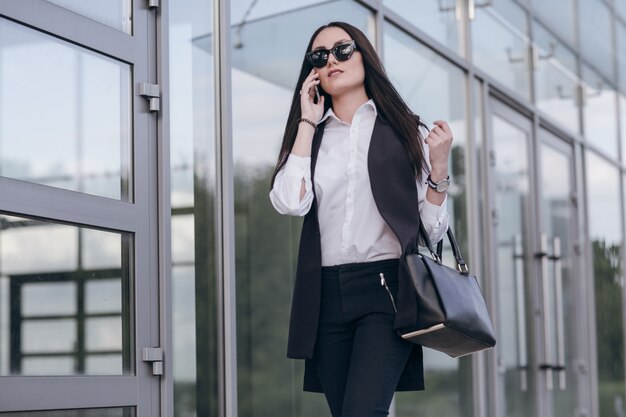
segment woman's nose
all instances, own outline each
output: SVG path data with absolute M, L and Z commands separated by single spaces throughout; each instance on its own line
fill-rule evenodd
M 329 67 L 337 64 L 338 62 L 334 54 L 330 53 L 328 58 L 327 65 Z

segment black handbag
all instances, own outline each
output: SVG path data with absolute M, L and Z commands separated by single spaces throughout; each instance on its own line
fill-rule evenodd
M 471 275 L 459 249 L 458 245 L 450 227 L 447 233 L 457 265 L 456 270 L 443 264 L 441 258 L 442 241 L 438 246 L 438 252 L 434 251 L 429 238 L 421 222 L 419 233 L 431 256 L 420 253 L 419 248 L 413 253 L 404 255 L 402 259 L 411 277 L 417 299 L 417 321 L 414 326 L 400 329 L 399 333 L 403 338 L 420 345 L 443 352 L 455 358 L 494 347 L 496 342 L 493 327 L 486 304 L 475 276 Z

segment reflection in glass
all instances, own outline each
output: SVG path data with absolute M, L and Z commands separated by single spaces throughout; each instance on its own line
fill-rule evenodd
M 587 62 L 593 64 L 596 69 L 601 72 L 603 76 L 611 80 L 615 79 L 613 60 L 613 52 L 611 30 L 613 19 L 607 5 L 601 0 L 578 0 L 579 10 L 579 24 L 581 53 Z
M 8 412 L 0 413 L 0 416 L 5 417 L 135 417 L 135 407 L 120 407 L 118 408 L 108 408 L 86 409 L 60 410 L 31 411 L 15 412 Z
M 132 109 L 131 66 L 122 63 L 17 24 L 0 18 L 0 176 L 8 177 L 116 199 L 132 200 L 130 158 Z
M 85 285 L 85 310 L 89 313 L 93 313 L 114 312 L 121 311 L 121 299 L 119 296 L 119 280 L 115 279 L 103 279 L 95 281 L 88 281 Z
M 0 376 L 13 375 L 129 374 L 133 371 L 131 359 L 132 349 L 130 326 L 131 315 L 130 288 L 130 257 L 131 235 L 76 227 L 0 214 Z M 100 252 L 107 261 L 97 268 L 84 261 L 90 257 L 97 258 Z
M 618 0 L 615 0 L 613 4 L 614 4 L 614 9 L 615 9 L 622 19 L 626 21 L 626 2 Z
M 625 389 L 624 362 L 623 305 L 622 295 L 623 291 L 623 276 L 621 255 L 624 224 L 621 214 L 619 193 L 620 189 L 619 178 L 619 170 L 591 152 L 586 153 L 586 173 L 588 197 L 588 214 L 593 266 L 593 275 L 595 303 L 599 414 L 603 417 L 620 417 L 626 414 L 624 393 Z
M 530 70 L 529 60 L 530 43 L 525 29 L 526 14 L 513 0 L 497 1 L 498 9 L 493 6 L 476 8 L 476 17 L 472 25 L 472 41 L 473 61 L 476 66 L 490 75 L 505 86 L 527 99 L 530 99 Z
M 583 126 L 584 135 L 587 141 L 611 157 L 616 157 L 618 154 L 617 145 L 618 141 L 617 124 L 616 92 L 614 88 L 587 66 L 582 66 L 583 88 Z
M 461 21 L 457 12 L 457 0 L 435 0 L 419 1 L 419 7 L 416 7 L 416 2 L 412 0 L 384 0 L 383 4 L 403 17 L 430 36 L 459 54 L 464 56 L 463 43 L 461 37 L 462 32 Z
M 284 12 L 291 12 L 297 9 L 301 9 L 321 3 L 325 3 L 337 0 L 290 0 L 289 2 L 269 1 L 264 1 L 251 2 L 245 1 L 231 1 L 231 10 L 230 14 L 231 18 L 231 24 L 240 26 L 243 22 L 244 27 L 249 21 L 254 21 L 266 17 L 270 18 Z M 328 21 L 338 19 L 333 19 L 329 16 Z M 234 39 L 235 44 L 237 44 L 237 39 Z
M 577 102 L 579 79 L 576 74 L 576 56 L 535 20 L 534 25 L 534 37 L 536 44 L 536 95 L 537 105 L 540 109 L 557 122 L 564 128 L 576 133 L 579 131 L 579 114 Z
M 466 97 L 465 78 L 462 71 L 434 52 L 390 24 L 386 24 L 384 28 L 385 68 L 396 88 L 415 113 L 420 115 L 427 124 L 439 119 L 446 120 L 458 138 L 466 129 Z M 466 382 L 471 379 L 471 361 L 467 358 L 456 360 L 433 350 L 425 349 L 424 354 L 425 377 L 428 385 L 426 392 L 410 393 L 398 393 L 396 407 L 397 417 L 409 417 L 415 415 L 415 404 L 419 403 L 419 416 L 472 416 L 471 393 Z M 450 165 L 450 174 L 454 185 L 448 191 L 448 209 L 456 237 L 464 254 L 468 254 L 467 244 L 468 240 L 467 230 L 465 152 L 465 143 L 462 139 L 453 141 Z M 452 261 L 452 256 L 446 256 L 446 261 Z
M 119 354 L 91 354 L 86 358 L 85 365 L 85 373 L 91 375 L 118 375 L 123 374 L 122 363 L 122 356 Z
M 21 305 L 21 315 L 26 316 L 40 314 L 76 314 L 77 309 L 76 302 L 76 284 L 72 282 L 44 284 L 43 282 L 36 285 L 27 285 L 22 288 L 22 293 L 23 299 Z
M 212 39 L 213 27 L 213 1 L 209 0 L 169 1 L 169 51 L 170 143 L 170 162 L 172 221 L 171 227 L 173 354 L 174 416 L 218 416 L 218 327 L 216 299 L 217 284 L 216 267 L 216 175 L 214 84 L 214 59 L 210 40 L 206 41 L 207 48 L 200 47 L 198 39 Z
M 534 14 L 538 16 L 542 23 L 546 25 L 571 47 L 575 47 L 575 15 L 574 4 L 572 0 L 532 0 L 532 6 Z
M 527 294 L 528 276 L 524 260 L 528 256 L 525 252 L 527 247 L 527 228 L 526 221 L 529 209 L 528 195 L 529 191 L 528 142 L 527 132 L 510 123 L 497 115 L 493 115 L 494 161 L 496 224 L 496 282 L 498 306 L 497 312 L 498 322 L 496 332 L 498 336 L 497 352 L 499 372 L 501 379 L 499 396 L 504 405 L 502 415 L 509 417 L 525 417 L 534 415 L 533 403 L 534 375 L 529 367 L 532 350 L 528 348 L 527 328 L 529 307 Z
M 21 375 L 70 375 L 74 373 L 75 365 L 75 359 L 71 356 L 62 356 L 56 355 L 53 357 L 23 357 L 21 365 Z
M 93 352 L 108 351 L 121 351 L 122 347 L 121 336 L 121 317 L 96 317 L 86 319 L 86 349 Z
M 77 331 L 76 320 L 67 319 L 43 320 L 31 320 L 21 323 L 21 329 L 19 329 L 19 334 L 21 341 L 21 353 L 27 354 L 40 353 L 46 353 L 64 351 L 71 351 L 76 343 Z
M 80 0 L 45 0 L 68 9 L 72 11 L 129 34 L 131 34 L 132 28 L 132 0 L 110 0 L 99 2 Z

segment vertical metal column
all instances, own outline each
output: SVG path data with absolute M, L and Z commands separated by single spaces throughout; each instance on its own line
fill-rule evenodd
M 218 359 L 220 376 L 218 385 L 219 405 L 219 417 L 237 417 L 237 373 L 236 350 L 236 317 L 234 215 L 234 178 L 231 119 L 232 120 L 230 64 L 230 48 L 231 44 L 229 2 L 225 0 L 214 0 L 213 44 L 215 71 L 215 124 L 216 140 L 217 216 L 216 238 L 218 309 Z
M 156 12 L 156 60 L 157 84 L 161 86 L 161 111 L 157 121 L 157 188 L 158 210 L 158 243 L 159 263 L 158 267 L 159 283 L 159 323 L 160 345 L 164 353 L 164 372 L 160 379 L 160 417 L 174 417 L 174 381 L 173 316 L 172 272 L 171 251 L 171 220 L 170 151 L 169 58 L 169 1 L 162 1 Z

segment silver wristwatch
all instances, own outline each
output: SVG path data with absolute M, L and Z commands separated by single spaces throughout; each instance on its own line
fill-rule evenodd
M 430 175 L 427 178 L 427 182 L 429 186 L 429 187 L 438 192 L 446 192 L 451 182 L 448 174 L 447 178 L 442 180 L 435 183 L 432 179 Z

